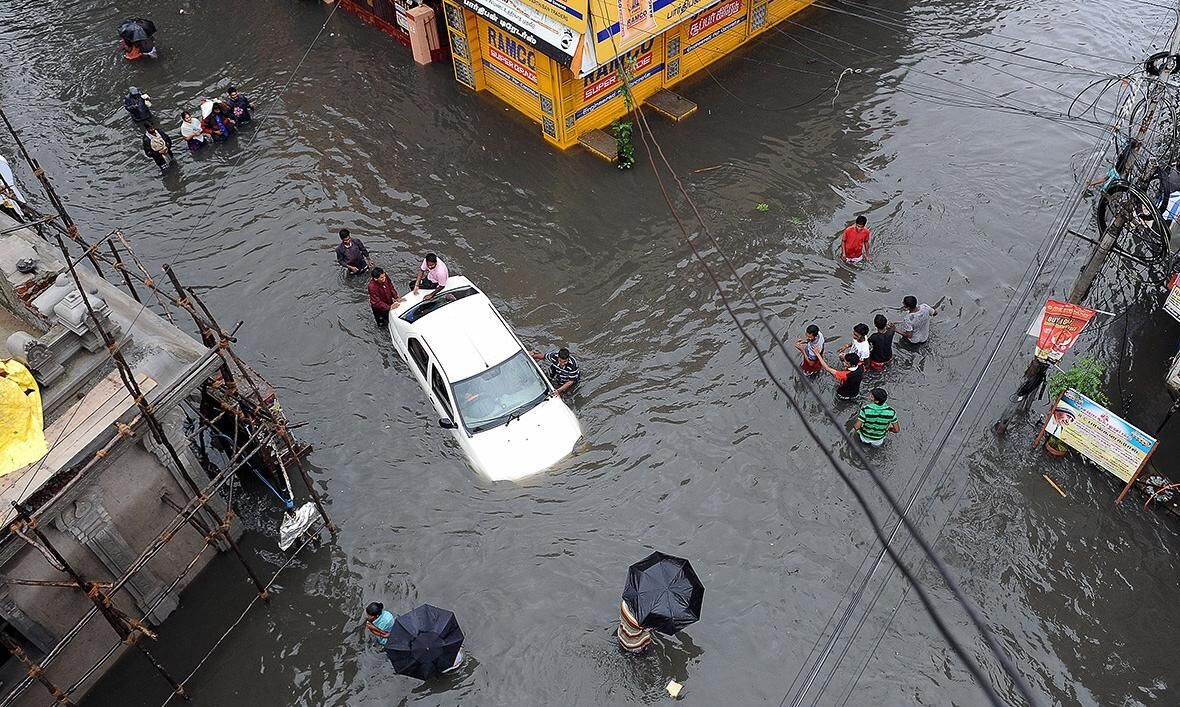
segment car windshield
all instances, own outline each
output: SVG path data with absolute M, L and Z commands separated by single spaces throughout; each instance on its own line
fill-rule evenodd
M 459 299 L 476 294 L 476 290 L 470 286 L 451 290 L 444 290 L 431 299 L 423 301 L 407 310 L 400 318 L 405 321 L 411 323 L 444 306 Z
M 534 363 L 526 352 L 522 350 L 501 363 L 469 378 L 453 384 L 454 393 L 462 419 L 468 430 L 474 433 L 509 422 L 544 400 L 548 392 L 545 382 Z

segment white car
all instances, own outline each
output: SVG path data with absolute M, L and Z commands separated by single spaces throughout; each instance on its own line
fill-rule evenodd
M 427 301 L 428 290 L 405 296 L 405 302 L 391 310 L 389 329 L 394 346 L 427 394 L 440 417 L 439 426 L 450 429 L 475 468 L 493 480 L 514 480 L 542 471 L 568 455 L 581 435 L 578 420 L 560 397 L 552 396 L 553 386 L 485 294 L 464 277 L 452 276 L 443 290 Z

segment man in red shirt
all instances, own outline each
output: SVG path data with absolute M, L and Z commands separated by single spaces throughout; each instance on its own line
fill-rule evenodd
M 855 223 L 844 230 L 842 238 L 843 259 L 848 263 L 857 263 L 867 259 L 870 232 L 866 225 L 868 220 L 862 215 L 856 218 Z
M 380 267 L 375 267 L 370 271 L 371 279 L 368 288 L 370 303 L 374 317 L 378 325 L 387 328 L 389 323 L 389 313 L 395 303 L 400 303 L 404 301 L 399 295 L 385 272 Z

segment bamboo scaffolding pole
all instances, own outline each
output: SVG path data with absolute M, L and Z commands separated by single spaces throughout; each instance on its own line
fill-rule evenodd
M 67 574 L 77 584 L 77 588 L 92 602 L 125 644 L 135 647 L 152 665 L 159 675 L 172 687 L 175 694 L 185 700 L 189 699 L 184 689 L 140 642 L 142 636 L 157 638 L 156 634 L 139 621 L 128 616 L 111 601 L 108 594 L 88 580 L 67 561 L 29 515 L 26 506 L 13 501 L 13 507 L 18 511 L 17 519 L 10 524 L 10 528 L 36 547 L 51 565 Z M 27 537 L 26 532 L 36 537 L 36 543 Z
M 43 684 L 53 697 L 55 705 L 75 705 L 66 692 L 61 691 L 45 674 L 43 667 L 31 659 L 20 645 L 5 633 L 0 632 L 0 642 L 11 654 L 15 658 L 25 666 L 29 674 L 28 680 L 34 679 Z
M 109 595 L 113 596 L 119 592 L 133 576 L 163 549 L 179 529 L 187 524 L 189 518 L 193 517 L 200 508 L 206 507 L 208 500 L 238 472 L 262 447 L 255 445 L 250 452 L 230 461 L 225 467 L 202 491 L 187 502 L 182 513 L 173 518 L 112 586 Z M 97 607 L 92 607 L 58 642 L 41 661 L 40 665 L 43 669 L 51 664 L 94 617 L 99 611 Z M 26 676 L 13 690 L 0 701 L 0 707 L 8 707 L 18 698 L 33 680 L 34 676 Z M 249 445 L 249 439 L 242 449 Z

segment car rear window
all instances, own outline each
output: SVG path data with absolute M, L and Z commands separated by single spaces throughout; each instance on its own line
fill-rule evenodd
M 430 300 L 421 302 L 408 309 L 400 318 L 409 324 L 455 301 L 478 293 L 473 287 L 463 287 L 452 290 L 445 290 L 440 293 Z

